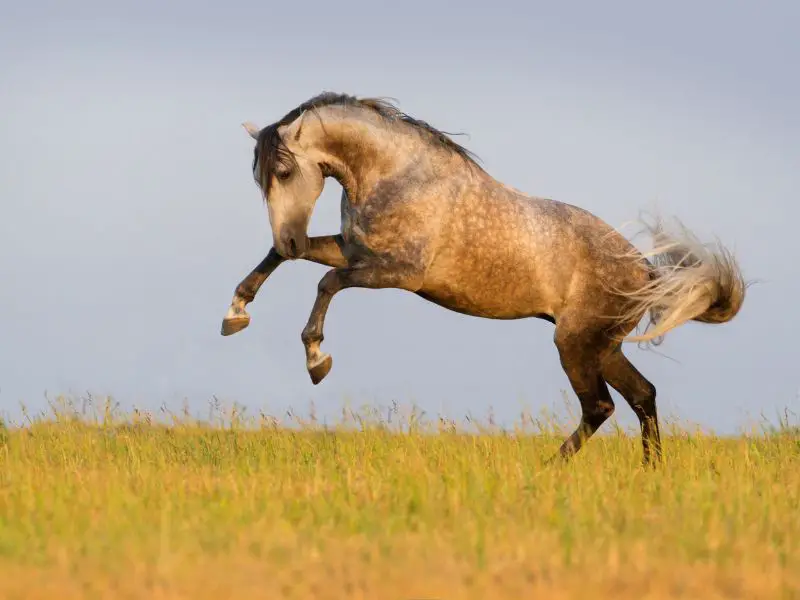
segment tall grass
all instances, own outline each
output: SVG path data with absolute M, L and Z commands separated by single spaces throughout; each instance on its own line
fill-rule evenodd
M 428 420 L 417 411 L 399 408 L 345 411 L 341 422 L 324 426 L 311 414 L 288 423 L 263 415 L 248 417 L 238 407 L 218 408 L 203 422 L 185 412 L 119 415 L 110 403 L 92 411 L 61 401 L 47 414 L 26 417 L 25 426 L 0 426 L 0 574 L 0 598 L 148 597 L 152 598 L 521 598 L 800 597 L 800 437 L 790 420 L 757 434 L 726 439 L 671 425 L 664 430 L 665 464 L 657 471 L 642 469 L 639 434 L 607 426 L 570 464 L 544 467 L 570 427 L 525 415 L 510 432 L 472 421 Z

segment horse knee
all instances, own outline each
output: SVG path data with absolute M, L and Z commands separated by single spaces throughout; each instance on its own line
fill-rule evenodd
M 331 296 L 338 292 L 341 286 L 340 283 L 340 275 L 335 268 L 324 274 L 318 283 L 317 289 L 318 294 L 329 295 Z
M 656 401 L 656 397 L 657 393 L 656 388 L 651 382 L 645 380 L 642 392 L 642 400 L 646 405 L 650 406 L 654 406 Z
M 635 391 L 631 402 L 631 406 L 640 417 L 650 417 L 654 415 L 656 407 L 656 387 L 650 382 L 643 379 Z
M 583 420 L 590 425 L 596 428 L 598 428 L 614 414 L 615 408 L 614 402 L 610 399 L 601 399 L 589 406 L 583 406 Z

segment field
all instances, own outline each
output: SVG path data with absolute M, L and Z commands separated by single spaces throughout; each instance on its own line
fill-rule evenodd
M 729 439 L 664 425 L 665 465 L 658 471 L 642 469 L 639 435 L 606 425 L 570 465 L 542 466 L 563 439 L 553 426 L 527 417 L 512 432 L 423 418 L 411 411 L 343 413 L 342 422 L 330 427 L 297 419 L 287 424 L 262 416 L 247 419 L 233 409 L 202 422 L 187 416 L 117 415 L 108 407 L 86 412 L 63 402 L 53 413 L 32 418 L 22 427 L 4 425 L 0 435 L 0 598 L 192 598 L 482 599 L 541 598 L 800 598 L 800 435 L 788 424 L 750 436 Z

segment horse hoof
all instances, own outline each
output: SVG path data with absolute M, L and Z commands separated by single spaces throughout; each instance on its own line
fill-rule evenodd
M 247 327 L 250 323 L 250 316 L 245 313 L 245 314 L 232 317 L 227 317 L 223 320 L 221 330 L 221 335 L 228 336 L 236 333 Z
M 330 371 L 332 366 L 332 356 L 325 354 L 314 364 L 308 366 L 308 370 L 312 383 L 315 385 L 319 384 L 327 375 Z

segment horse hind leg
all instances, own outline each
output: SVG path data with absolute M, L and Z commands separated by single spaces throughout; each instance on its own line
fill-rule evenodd
M 562 366 L 580 402 L 582 413 L 580 423 L 576 429 L 560 447 L 559 456 L 563 459 L 568 459 L 578 452 L 585 443 L 614 412 L 614 404 L 602 373 L 602 358 L 610 348 L 610 340 L 594 327 L 584 326 L 577 321 L 561 318 L 557 323 L 554 337 Z
M 656 390 L 654 385 L 649 381 L 634 367 L 623 353 L 621 348 L 617 348 L 607 359 L 603 365 L 602 374 L 606 382 L 622 395 L 637 416 L 640 422 L 643 450 L 643 464 L 646 466 L 662 460 L 662 452 L 656 406 Z

